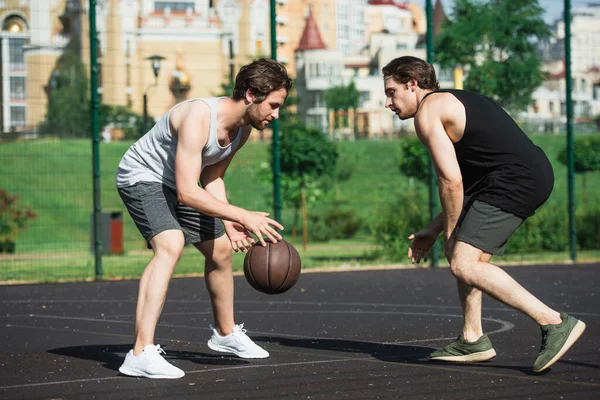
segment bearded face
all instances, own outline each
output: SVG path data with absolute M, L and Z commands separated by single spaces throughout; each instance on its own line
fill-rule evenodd
M 264 130 L 272 119 L 270 119 L 270 113 L 265 116 L 263 112 L 261 115 L 260 105 L 263 103 L 256 104 L 252 103 L 254 104 L 250 104 L 247 110 L 247 121 L 249 125 L 258 130 Z
M 279 111 L 287 96 L 287 92 L 286 89 L 282 88 L 269 93 L 263 101 L 259 103 L 255 103 L 251 93 L 247 99 L 250 103 L 246 110 L 245 122 L 258 130 L 264 130 L 270 122 L 279 117 Z

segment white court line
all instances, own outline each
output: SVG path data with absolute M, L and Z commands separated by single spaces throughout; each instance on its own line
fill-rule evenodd
M 516 376 L 508 374 L 495 373 L 470 369 L 469 370 L 442 366 L 411 364 L 402 364 L 397 365 L 455 372 L 470 372 L 480 375 L 527 380 L 536 382 L 540 380 L 548 381 L 546 383 L 569 384 L 583 386 L 600 387 L 600 384 L 567 380 L 544 379 L 536 376 Z M 355 357 L 351 358 L 337 357 L 333 360 L 327 360 L 259 365 L 229 366 L 229 367 L 190 371 L 185 373 L 189 375 L 200 373 L 216 372 L 224 370 L 275 367 L 337 363 L 352 361 L 380 362 L 380 358 Z M 118 376 L 95 378 L 50 382 L 46 382 L 18 385 L 0 386 L 0 390 L 14 389 L 76 383 L 109 381 L 119 379 L 131 379 L 130 377 Z M 120 337 L 128 337 L 132 335 L 79 331 L 75 331 L 67 329 L 20 326 L 13 325 L 13 327 L 54 331 L 75 332 L 85 334 L 93 334 Z M 280 337 L 296 337 L 320 340 L 345 340 L 347 339 L 309 336 L 289 335 L 279 335 Z M 503 324 L 502 328 L 493 332 L 497 333 L 511 329 L 515 326 L 507 321 L 488 319 Z M 183 342 L 191 344 L 198 344 L 198 342 L 184 340 L 156 338 L 157 340 L 172 343 Z M 372 344 L 391 344 L 414 343 L 418 341 L 400 342 L 375 342 L 363 341 Z M 404 358 L 412 355 L 381 357 L 381 359 L 392 360 L 398 358 Z M 453 317 L 462 318 L 462 315 L 435 314 L 434 316 Z M 422 341 L 432 341 L 454 339 L 452 338 L 439 338 L 424 340 Z M 257 332 L 257 333 L 274 336 L 273 332 Z M 410 313 L 410 315 L 434 315 L 426 313 Z M 306 313 L 318 313 L 323 311 L 310 310 Z M 401 312 L 385 312 L 389 314 L 401 314 Z M 72 317 L 55 317 L 59 319 L 68 319 Z M 290 311 L 275 311 L 279 313 L 287 313 Z M 332 311 L 329 313 L 340 313 L 340 311 Z M 101 319 L 94 321 L 107 322 Z M 38 316 L 42 317 L 54 317 L 52 316 Z M 280 350 L 270 350 L 276 352 Z
M 337 311 L 315 310 L 296 310 L 292 311 L 270 311 L 270 314 L 288 314 L 292 313 L 303 314 L 363 314 L 390 315 L 405 315 L 428 316 L 450 318 L 462 318 L 463 315 L 422 313 L 418 313 L 395 311 Z M 112 320 L 91 318 L 74 317 L 54 316 L 31 314 L 27 316 L 31 318 L 69 320 L 108 323 L 133 324 L 133 321 Z M 295 338 L 303 338 L 325 340 L 335 340 L 338 338 L 319 337 L 302 335 L 284 334 L 269 332 L 255 331 L 251 331 L 252 335 L 258 335 L 277 336 Z M 499 329 L 487 332 L 488 336 L 513 329 L 515 325 L 507 321 L 492 318 L 482 317 L 482 320 L 497 323 L 501 325 Z M 405 341 L 385 342 L 389 344 L 398 343 L 433 342 L 444 340 L 454 339 L 454 337 L 449 338 L 444 337 L 440 338 L 423 339 L 406 342 Z M 168 324 L 158 324 L 162 327 L 209 330 L 209 328 L 195 326 Z M 184 314 L 178 312 L 177 315 L 211 314 L 211 312 L 196 312 Z M 247 314 L 263 314 L 265 311 L 248 311 Z M 8 323 L 5 327 L 12 327 Z M 162 315 L 171 315 L 167 313 Z M 69 331 L 73 333 L 78 331 Z
M 432 305 L 393 303 L 371 303 L 349 302 L 323 302 L 315 301 L 311 302 L 295 301 L 284 301 L 280 302 L 268 301 L 256 301 L 248 300 L 246 301 L 235 301 L 235 305 L 246 304 L 256 304 L 272 306 L 275 305 L 303 305 L 326 306 L 340 306 L 401 307 L 423 308 L 444 309 L 456 309 L 460 310 L 461 306 L 447 305 Z M 136 302 L 136 299 L 114 300 L 51 300 L 35 300 L 6 300 L 0 301 L 0 303 L 15 304 L 44 303 L 42 304 L 79 303 L 119 303 Z M 210 304 L 210 300 L 178 300 L 168 300 L 168 303 L 187 304 Z M 509 307 L 484 307 L 483 311 L 519 312 Z M 600 313 L 593 313 L 579 312 L 571 310 L 567 312 L 572 315 L 576 315 L 600 317 Z M 131 317 L 131 314 L 122 314 L 120 315 L 113 315 L 113 317 Z M 10 315 L 0 315 L 0 318 L 10 317 Z M 269 310 L 263 310 L 263 312 L 272 312 Z
M 446 367 L 429 364 L 401 363 L 397 363 L 396 366 L 413 368 L 414 367 L 433 370 L 440 370 L 454 372 L 467 372 L 479 375 L 499 377 L 509 379 L 514 379 L 531 381 L 536 383 L 540 381 L 548 383 L 563 384 L 567 384 L 579 386 L 600 387 L 600 384 L 587 382 L 581 382 L 569 380 L 563 380 L 547 379 L 537 376 L 518 376 L 471 369 Z M 185 375 L 199 374 L 229 370 L 282 367 L 293 366 L 352 362 L 356 361 L 375 362 L 381 362 L 381 360 L 374 358 L 340 358 L 333 360 L 326 360 L 268 364 L 258 365 L 231 366 L 227 367 L 201 370 L 188 371 Z M 65 384 L 107 381 L 121 379 L 132 379 L 131 377 L 119 376 L 95 378 L 49 382 L 4 386 L 0 386 L 0 390 L 15 389 L 57 385 Z M 386 358 L 389 360 L 414 356 L 420 354 L 413 354 Z

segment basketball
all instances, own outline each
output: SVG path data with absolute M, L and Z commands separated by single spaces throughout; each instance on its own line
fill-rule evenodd
M 294 246 L 283 240 L 276 243 L 266 242 L 267 246 L 263 247 L 259 242 L 255 243 L 250 249 L 246 255 L 244 261 L 244 273 L 247 280 L 252 287 L 258 291 L 268 294 L 280 294 L 285 292 L 295 285 L 299 277 L 301 270 L 301 260 L 297 251 Z

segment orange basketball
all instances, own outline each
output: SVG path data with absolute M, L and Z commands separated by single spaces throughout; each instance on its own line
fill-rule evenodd
M 244 273 L 247 280 L 252 287 L 258 291 L 268 294 L 281 294 L 293 287 L 299 278 L 301 270 L 301 260 L 297 251 L 294 246 L 283 240 L 276 243 L 267 242 L 267 246 L 264 247 L 258 242 L 249 250 L 244 259 Z

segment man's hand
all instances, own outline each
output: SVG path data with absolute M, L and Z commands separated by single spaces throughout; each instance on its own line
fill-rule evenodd
M 255 240 L 247 230 L 240 224 L 235 222 L 227 221 L 222 221 L 227 235 L 231 243 L 232 247 L 235 252 L 241 251 L 244 252 L 250 249 L 255 242 Z
M 408 252 L 408 257 L 412 263 L 419 263 L 422 258 L 425 263 L 427 261 L 429 249 L 433 246 L 437 238 L 438 234 L 428 228 L 426 228 L 410 235 L 408 239 L 412 241 L 409 247 Z
M 272 243 L 276 243 L 283 238 L 273 227 L 281 230 L 285 229 L 278 222 L 268 217 L 269 213 L 261 212 L 256 212 L 246 211 L 240 222 L 243 227 L 254 234 L 263 246 L 267 246 L 263 236 L 264 234 Z

